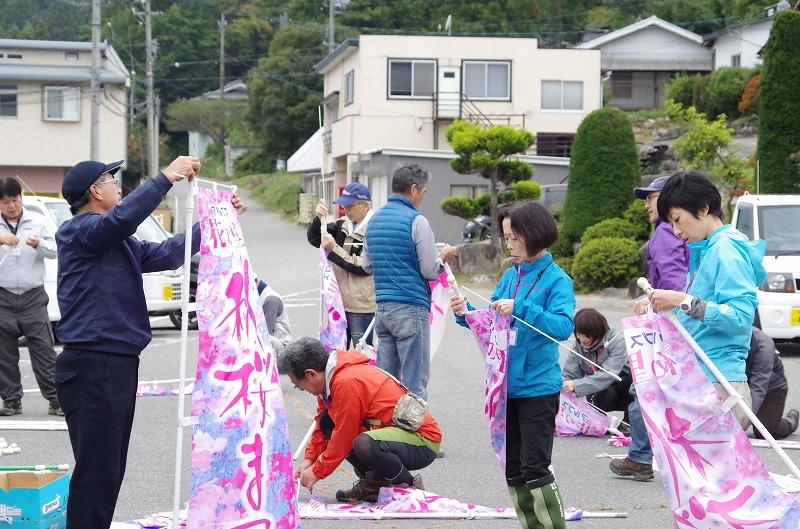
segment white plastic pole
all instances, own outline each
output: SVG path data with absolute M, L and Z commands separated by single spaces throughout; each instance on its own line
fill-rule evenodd
M 598 369 L 606 373 L 616 380 L 621 381 L 620 377 L 585 357 L 567 345 L 563 342 L 561 342 L 520 318 L 512 314 L 511 317 L 548 339 L 560 346 L 584 361 L 592 365 Z M 471 293 L 489 304 L 491 301 L 465 286 L 462 286 L 463 289 Z
M 185 387 L 186 383 L 185 376 L 188 348 L 188 333 L 190 278 L 192 249 L 192 234 L 194 203 L 194 198 L 197 192 L 197 182 L 189 182 L 188 191 L 184 206 L 185 224 L 185 246 L 182 285 L 182 297 L 181 340 L 180 355 L 178 405 L 177 419 L 175 471 L 172 525 L 173 529 L 177 529 L 178 525 L 180 506 L 182 458 L 183 429 L 187 424 L 184 417 L 185 409 Z
M 747 404 L 707 355 L 678 319 L 673 311 L 659 313 L 670 321 L 690 345 L 698 357 L 706 366 L 728 393 L 735 400 L 735 404 L 745 413 L 755 428 L 761 433 L 763 437 L 775 451 L 795 476 L 800 480 L 800 470 L 785 452 Z M 653 289 L 646 278 L 640 277 L 637 281 L 638 286 L 647 294 L 651 293 Z

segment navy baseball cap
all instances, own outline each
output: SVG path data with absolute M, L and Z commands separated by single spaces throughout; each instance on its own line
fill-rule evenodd
M 663 175 L 654 179 L 648 186 L 638 187 L 634 189 L 634 193 L 637 198 L 642 199 L 646 199 L 649 194 L 655 192 L 660 192 L 663 188 L 672 175 Z
M 341 196 L 338 197 L 334 202 L 344 207 L 346 207 L 358 201 L 371 201 L 371 195 L 367 186 L 358 182 L 354 182 L 347 185 L 344 189 Z
M 77 164 L 68 171 L 64 178 L 62 186 L 62 194 L 69 204 L 71 204 L 82 196 L 91 185 L 99 179 L 102 174 L 109 173 L 113 175 L 120 169 L 125 160 L 121 160 L 110 164 L 105 164 L 98 161 L 83 161 Z

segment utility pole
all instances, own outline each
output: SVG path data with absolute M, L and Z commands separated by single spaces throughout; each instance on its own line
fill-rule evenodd
M 335 47 L 335 40 L 334 17 L 335 13 L 334 4 L 334 0 L 328 0 L 329 6 L 328 34 L 328 49 L 329 53 L 333 52 Z
M 100 0 L 93 0 L 92 5 L 92 66 L 90 86 L 91 86 L 91 115 L 90 138 L 90 159 L 97 160 L 100 158 L 99 151 L 99 123 L 100 101 L 99 97 L 100 83 L 99 77 L 100 57 L 100 31 L 101 11 Z
M 153 81 L 153 63 L 155 52 L 153 48 L 151 18 L 151 9 L 150 0 L 143 0 L 144 4 L 144 9 L 146 40 L 146 77 L 147 95 L 146 99 L 147 111 L 148 160 L 148 176 L 152 176 L 158 173 L 159 157 L 158 138 L 155 127 L 155 103 Z
M 219 76 L 219 87 L 220 93 L 219 98 L 224 100 L 225 71 L 225 30 L 227 23 L 224 13 L 221 13 L 218 25 L 220 33 L 220 53 Z

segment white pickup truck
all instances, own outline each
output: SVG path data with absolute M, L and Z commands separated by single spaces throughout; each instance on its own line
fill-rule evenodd
M 762 263 L 767 273 L 767 280 L 759 286 L 758 297 L 759 304 L 755 324 L 776 341 L 800 341 L 800 257 L 800 195 L 753 195 L 747 194 L 739 197 L 732 219 L 732 225 L 752 240 L 761 239 L 766 240 L 768 246 Z
M 181 321 L 173 318 L 181 309 L 182 269 L 143 274 L 143 283 L 148 311 L 151 316 L 169 315 L 178 329 Z M 67 201 L 60 198 L 23 196 L 23 207 L 27 210 L 35 211 L 45 216 L 53 234 L 62 223 L 72 217 Z M 46 259 L 45 288 L 49 298 L 48 311 L 50 321 L 55 324 L 60 318 L 60 312 L 58 307 L 56 293 L 57 259 Z M 155 242 L 162 242 L 171 236 L 151 214 L 139 227 L 134 235 L 141 240 Z

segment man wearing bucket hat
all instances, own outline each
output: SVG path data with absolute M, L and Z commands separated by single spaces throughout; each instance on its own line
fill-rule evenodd
M 653 180 L 648 186 L 635 188 L 634 193 L 637 198 L 645 200 L 645 207 L 650 222 L 656 225 L 647 247 L 648 279 L 653 288 L 666 290 L 683 291 L 686 285 L 688 270 L 689 250 L 684 240 L 676 236 L 670 223 L 660 220 L 657 205 L 658 199 L 662 190 L 672 175 L 662 175 Z M 647 436 L 645 423 L 642 417 L 634 385 L 630 385 L 629 393 L 634 398 L 628 407 L 628 414 L 632 439 L 627 458 L 610 462 L 610 469 L 616 474 L 622 476 L 630 476 L 639 481 L 649 480 L 653 478 L 652 463 L 653 453 Z M 641 315 L 646 309 L 650 299 L 645 296 L 634 304 L 634 312 Z
M 373 278 L 362 266 L 362 251 L 367 225 L 374 212 L 371 208 L 371 195 L 367 186 L 358 182 L 352 182 L 344 188 L 342 194 L 334 202 L 344 208 L 345 216 L 327 224 L 324 233 L 322 229 L 322 220 L 328 213 L 327 204 L 321 199 L 316 208 L 316 216 L 308 228 L 307 237 L 310 244 L 316 247 L 321 247 L 329 251 L 328 260 L 332 263 L 335 276 L 339 285 L 347 322 L 347 333 L 350 346 L 354 347 L 366 331 L 374 316 L 375 308 L 375 295 Z M 372 343 L 371 332 L 366 343 Z
M 158 205 L 174 183 L 186 178 L 192 180 L 202 166 L 196 157 L 180 156 L 157 175 L 147 180 L 122 200 L 117 172 L 123 161 L 107 164 L 96 161 L 81 161 L 67 172 L 61 189 L 74 216 L 62 224 L 56 235 L 58 259 L 57 294 L 62 317 L 55 332 L 65 347 L 56 360 L 54 377 L 61 406 L 64 411 L 75 460 L 70 486 L 67 529 L 109 527 L 125 470 L 128 446 L 134 414 L 139 355 L 152 339 L 142 282 L 142 273 L 178 268 L 183 264 L 185 236 L 181 233 L 161 243 L 141 241 L 132 236 L 139 225 Z M 192 251 L 198 251 L 200 239 L 199 225 L 193 226 Z M 231 203 L 241 212 L 247 209 L 235 195 Z

